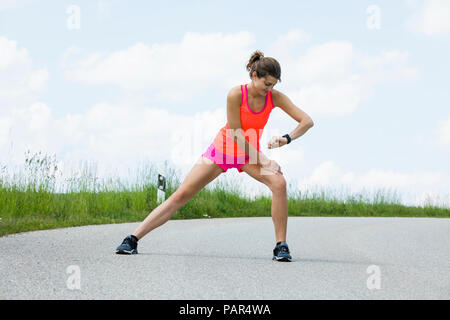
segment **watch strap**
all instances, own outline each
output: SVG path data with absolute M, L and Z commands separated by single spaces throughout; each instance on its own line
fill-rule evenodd
M 283 135 L 283 138 L 284 136 L 287 140 L 287 144 L 289 144 L 291 141 L 291 137 L 287 134 Z

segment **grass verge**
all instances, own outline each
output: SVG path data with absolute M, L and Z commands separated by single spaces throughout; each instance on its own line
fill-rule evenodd
M 107 183 L 100 183 L 91 169 L 85 168 L 68 180 L 69 185 L 62 194 L 55 192 L 55 180 L 57 168 L 47 157 L 39 157 L 35 155 L 26 161 L 28 170 L 25 175 L 14 175 L 13 180 L 0 175 L 0 236 L 28 231 L 98 224 L 140 222 L 154 209 L 158 206 L 156 181 L 150 184 L 157 176 L 155 168 L 151 166 L 138 171 L 136 182 L 127 185 L 120 181 L 111 180 Z M 371 199 L 361 194 L 348 196 L 343 200 L 334 199 L 322 191 L 310 194 L 288 193 L 288 206 L 289 216 L 378 217 L 431 217 L 446 218 L 450 217 L 450 208 L 440 207 L 431 204 L 423 207 L 405 206 L 378 191 Z M 242 195 L 238 190 L 218 183 L 214 188 L 204 188 L 185 205 L 179 209 L 172 219 L 222 218 L 229 217 L 271 217 L 271 196 L 262 196 L 252 199 Z M 167 184 L 166 199 L 178 188 L 180 183 L 174 171 L 169 170 Z

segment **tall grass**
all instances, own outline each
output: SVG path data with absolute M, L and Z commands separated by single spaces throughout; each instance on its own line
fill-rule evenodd
M 44 155 L 40 152 L 33 155 L 27 152 L 24 168 L 10 173 L 6 166 L 0 166 L 0 236 L 17 232 L 94 224 L 133 222 L 142 221 L 151 211 L 159 205 L 157 201 L 157 170 L 155 164 L 144 162 L 128 180 L 115 177 L 99 178 L 95 163 L 85 163 L 60 184 L 62 175 L 55 156 Z M 450 209 L 435 206 L 431 204 L 420 207 L 402 205 L 395 192 L 391 193 L 384 190 L 377 191 L 373 195 L 361 194 L 350 194 L 343 198 L 328 190 L 311 190 L 301 192 L 289 186 L 289 216 L 376 216 L 417 217 L 450 217 Z M 244 195 L 237 184 L 220 181 L 201 191 L 175 214 L 172 219 L 212 218 L 223 217 L 251 217 L 271 215 L 271 196 L 262 195 L 252 199 Z M 178 188 L 181 182 L 176 171 L 166 165 L 167 186 L 166 199 Z

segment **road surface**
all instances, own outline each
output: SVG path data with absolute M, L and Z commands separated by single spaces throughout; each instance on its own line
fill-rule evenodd
M 0 299 L 233 299 L 431 299 L 450 299 L 450 219 L 418 218 L 371 218 L 289 217 L 287 241 L 294 260 L 289 263 L 272 261 L 272 252 L 275 242 L 271 217 L 187 220 L 171 220 L 139 241 L 139 255 L 115 255 L 115 249 L 125 236 L 133 232 L 139 223 L 89 226 L 30 232 L 0 237 L 1 256 L 0 263 L 1 276 Z

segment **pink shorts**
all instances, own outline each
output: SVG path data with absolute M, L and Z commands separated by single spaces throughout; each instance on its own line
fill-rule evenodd
M 249 156 L 245 154 L 245 157 L 235 157 L 223 154 L 219 151 L 215 149 L 213 142 L 208 148 L 205 153 L 201 155 L 211 160 L 216 164 L 222 168 L 225 172 L 229 169 L 233 168 L 237 168 L 240 173 L 243 172 L 241 169 L 245 164 L 249 162 Z

